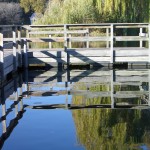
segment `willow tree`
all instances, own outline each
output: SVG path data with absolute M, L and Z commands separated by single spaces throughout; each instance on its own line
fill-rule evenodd
M 147 0 L 50 0 L 46 10 L 42 19 L 37 22 L 38 23 L 46 24 L 69 23 L 91 23 L 110 22 L 148 22 L 149 20 L 149 8 L 150 2 Z

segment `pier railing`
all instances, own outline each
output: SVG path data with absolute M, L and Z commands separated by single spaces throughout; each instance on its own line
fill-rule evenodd
M 150 34 L 150 24 L 115 24 L 88 24 L 90 25 L 82 24 L 50 25 L 38 26 L 38 25 L 27 27 L 28 31 L 28 35 L 27 42 L 32 43 L 41 43 L 45 42 L 49 43 L 49 47 L 41 49 L 32 47 L 29 48 L 28 51 L 29 64 L 37 65 L 40 64 L 48 64 L 54 66 L 62 63 L 63 64 L 112 64 L 120 62 L 121 63 L 125 62 L 128 63 L 145 63 L 145 64 L 149 63 L 150 57 L 149 51 L 150 45 L 149 46 L 150 40 L 149 36 Z M 53 47 L 54 43 L 61 43 L 61 47 Z M 128 46 L 130 42 L 136 42 L 136 46 Z M 124 42 L 126 44 L 121 44 Z

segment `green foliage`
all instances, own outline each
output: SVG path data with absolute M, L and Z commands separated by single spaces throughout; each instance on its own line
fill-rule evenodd
M 150 2 L 147 0 L 50 0 L 47 8 L 44 14 L 44 17 L 38 20 L 36 24 L 48 24 L 79 23 L 87 23 L 114 22 L 148 22 L 149 20 L 149 4 Z
M 26 13 L 32 11 L 38 13 L 43 13 L 45 9 L 47 1 L 48 0 L 20 0 L 20 4 L 22 8 L 23 8 Z

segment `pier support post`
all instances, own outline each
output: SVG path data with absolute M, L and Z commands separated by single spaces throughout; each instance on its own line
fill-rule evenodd
M 24 67 L 27 68 L 28 68 L 28 60 L 27 47 L 27 39 L 24 39 Z
M 17 63 L 18 65 L 17 59 L 18 61 L 17 53 L 17 49 L 16 36 L 16 27 L 14 27 L 12 28 L 13 36 L 13 68 L 14 70 L 12 71 L 17 71 Z
M 3 43 L 3 31 L 1 27 L 0 30 L 0 70 L 1 76 L 0 74 L 1 78 L 1 82 L 4 78 L 4 56 Z
M 113 52 L 113 37 L 114 39 L 113 33 L 114 29 L 113 31 L 113 24 L 111 24 L 111 35 L 110 40 L 111 38 L 110 43 L 110 62 L 112 65 L 114 61 Z

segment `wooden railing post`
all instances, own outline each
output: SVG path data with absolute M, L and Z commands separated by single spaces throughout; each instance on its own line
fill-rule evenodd
M 27 39 L 30 38 L 29 29 L 26 28 L 26 37 Z M 29 43 L 27 43 L 27 48 L 29 48 Z
M 69 34 L 69 48 L 72 48 L 71 38 L 71 34 Z
M 149 53 L 149 64 L 150 62 L 150 23 L 148 26 L 148 35 L 149 39 L 148 43 Z
M 112 65 L 114 61 L 113 54 L 113 39 L 114 37 L 113 32 L 114 32 L 113 28 L 113 24 L 111 24 L 111 36 L 110 40 L 111 38 L 110 43 L 110 62 Z
M 106 28 L 106 36 L 108 39 L 109 35 L 109 28 Z M 107 40 L 106 43 L 106 48 L 109 48 L 109 40 Z
M 65 61 L 68 66 L 68 60 L 67 47 L 67 25 L 65 23 L 64 28 L 64 47 L 65 57 Z
M 27 39 L 24 39 L 24 67 L 27 68 L 28 68 L 28 60 L 27 47 Z
M 3 44 L 4 46 L 3 41 L 3 31 L 1 27 L 0 30 L 0 71 L 1 75 L 0 73 L 1 78 L 1 82 L 4 78 L 4 55 Z
M 143 30 L 143 28 L 140 28 L 140 31 L 139 36 L 142 36 Z M 144 47 L 143 46 L 143 42 L 144 41 L 140 40 L 140 48 Z
M 13 36 L 13 71 L 16 71 L 17 69 L 18 60 L 17 57 L 17 49 L 16 36 L 16 27 L 14 27 L 12 28 Z
M 52 42 L 49 42 L 49 49 L 53 48 L 52 47 Z M 49 39 L 50 38 L 53 36 L 49 35 Z
M 21 26 L 20 26 L 17 28 L 18 32 L 18 51 L 19 55 L 18 64 L 19 67 L 22 67 L 22 56 L 21 43 Z
M 89 36 L 89 29 L 87 27 L 87 31 L 86 36 L 87 37 L 86 48 L 89 48 L 89 38 L 88 40 Z

